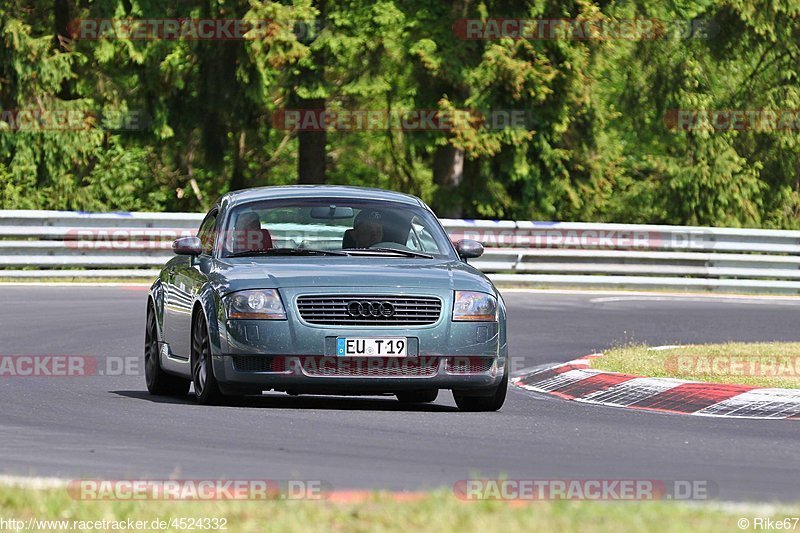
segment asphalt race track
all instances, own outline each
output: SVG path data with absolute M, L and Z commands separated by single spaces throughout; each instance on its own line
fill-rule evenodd
M 152 398 L 146 393 L 143 375 L 84 377 L 0 377 L 0 470 L 1 474 L 118 479 L 151 477 L 321 480 L 338 490 L 378 488 L 408 490 L 448 487 L 461 480 L 477 476 L 525 479 L 615 479 L 706 480 L 717 486 L 722 500 L 800 501 L 800 421 L 734 420 L 642 412 L 580 404 L 511 389 L 505 407 L 498 413 L 459 413 L 448 391 L 433 405 L 413 408 L 402 406 L 391 397 L 361 398 L 296 397 L 274 394 L 230 406 L 206 408 L 192 401 Z M 800 340 L 800 299 L 724 299 L 654 295 L 526 292 L 508 292 L 505 297 L 510 311 L 510 349 L 516 369 L 570 359 L 627 341 L 661 344 L 728 341 Z M 37 287 L 0 286 L 0 355 L 79 355 L 142 358 L 146 290 L 120 287 L 47 286 Z

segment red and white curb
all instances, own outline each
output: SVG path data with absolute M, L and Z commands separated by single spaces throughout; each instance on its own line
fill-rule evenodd
M 650 378 L 591 369 L 591 360 L 603 354 L 592 354 L 569 362 L 537 370 L 512 379 L 511 383 L 517 387 L 583 403 L 702 416 L 757 419 L 800 419 L 800 389 L 764 388 L 742 385 L 719 384 L 668 378 Z

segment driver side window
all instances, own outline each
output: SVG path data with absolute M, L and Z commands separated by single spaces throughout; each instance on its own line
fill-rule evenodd
M 198 234 L 198 238 L 201 240 L 203 253 L 209 255 L 213 253 L 216 235 L 216 223 L 217 213 L 213 212 L 207 216 L 201 225 Z

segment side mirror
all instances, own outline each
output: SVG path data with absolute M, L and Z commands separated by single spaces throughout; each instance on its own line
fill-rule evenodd
M 175 240 L 172 245 L 173 253 L 180 255 L 196 256 L 201 254 L 202 250 L 202 244 L 200 239 L 195 236 L 188 236 L 186 237 L 182 237 Z
M 483 245 L 478 241 L 467 239 L 457 241 L 456 248 L 458 254 L 462 259 L 477 258 L 483 255 L 484 251 Z

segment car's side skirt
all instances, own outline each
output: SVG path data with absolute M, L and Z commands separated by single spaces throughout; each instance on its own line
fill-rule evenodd
M 171 353 L 169 345 L 165 342 L 161 342 L 160 355 L 160 359 L 161 367 L 165 372 L 187 378 L 191 378 L 191 367 L 189 359 L 178 356 Z

